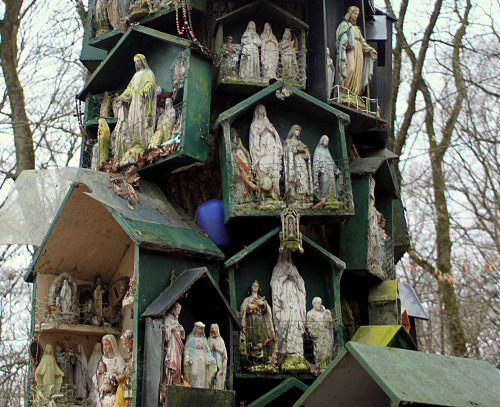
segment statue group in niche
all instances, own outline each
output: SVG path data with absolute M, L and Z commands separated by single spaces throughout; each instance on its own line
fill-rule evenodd
M 273 78 L 282 77 L 292 79 L 297 79 L 299 72 L 299 68 L 297 60 L 297 54 L 298 50 L 297 41 L 292 34 L 291 29 L 285 28 L 282 40 L 279 43 L 273 33 L 271 24 L 267 21 L 264 25 L 263 31 L 260 36 L 257 32 L 255 21 L 249 21 L 247 26 L 241 38 L 241 44 L 237 44 L 233 42 L 233 36 L 226 37 L 226 42 L 222 45 L 223 71 L 224 76 L 228 78 L 238 78 L 244 81 L 267 81 Z
M 359 8 L 355 6 L 350 6 L 343 20 L 338 27 L 336 33 L 337 60 L 336 65 L 337 78 L 336 83 L 349 90 L 355 97 L 363 94 L 372 77 L 373 71 L 373 64 L 377 57 L 377 53 L 364 39 L 359 28 L 356 24 L 359 14 Z M 347 97 L 347 95 L 342 96 Z
M 218 324 L 211 324 L 210 333 L 208 340 L 205 334 L 205 324 L 200 321 L 195 323 L 193 329 L 186 339 L 184 345 L 185 333 L 184 327 L 180 324 L 179 319 L 182 307 L 179 303 L 174 303 L 168 312 L 163 322 L 162 331 L 163 329 L 164 364 L 163 383 L 164 389 L 160 399 L 164 396 L 166 386 L 173 385 L 224 390 L 227 370 L 227 353 L 225 344 L 220 334 Z
M 330 311 L 325 309 L 320 298 L 316 296 L 313 301 L 313 309 L 306 314 L 306 293 L 304 281 L 291 258 L 291 251 L 285 249 L 280 252 L 277 262 L 273 269 L 270 283 L 272 298 L 272 307 L 263 295 L 258 281 L 253 282 L 248 296 L 242 302 L 240 311 L 241 321 L 243 329 L 240 334 L 240 353 L 244 368 L 254 372 L 276 372 L 279 364 L 279 369 L 284 372 L 292 373 L 305 372 L 312 365 L 304 358 L 304 338 L 306 334 L 313 340 L 315 365 L 323 370 L 331 359 L 333 352 L 333 322 Z
M 260 104 L 255 107 L 249 131 L 249 152 L 243 145 L 235 128 L 229 128 L 233 177 L 233 188 L 232 193 L 236 204 L 240 204 L 258 201 L 265 207 L 267 202 L 269 207 L 285 206 L 281 200 L 280 183 L 283 174 L 285 192 L 283 198 L 294 206 L 301 208 L 340 207 L 340 199 L 343 188 L 343 179 L 340 169 L 335 163 L 328 148 L 329 140 L 328 136 L 323 135 L 318 143 L 312 161 L 310 152 L 307 146 L 300 138 L 302 127 L 296 124 L 291 127 L 283 145 L 279 133 L 267 117 L 265 105 Z M 313 202 L 318 202 L 313 207 Z

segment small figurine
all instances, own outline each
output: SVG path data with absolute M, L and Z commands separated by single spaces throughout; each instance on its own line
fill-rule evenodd
M 256 27 L 255 22 L 249 20 L 246 30 L 243 34 L 241 40 L 241 57 L 239 73 L 239 77 L 244 80 L 260 80 L 261 77 L 260 70 L 259 49 L 261 45 L 261 41 L 256 31 Z
M 260 37 L 261 43 L 261 57 L 263 78 L 266 80 L 276 77 L 279 59 L 278 41 L 272 32 L 271 24 L 267 21 L 264 25 L 264 30 Z
M 102 359 L 106 365 L 106 369 L 108 373 L 115 376 L 123 373 L 125 368 L 125 363 L 124 359 L 120 353 L 118 349 L 117 343 L 115 337 L 111 334 L 106 334 L 102 339 L 103 356 Z
M 130 145 L 128 139 L 123 135 L 117 133 L 115 143 L 115 150 L 120 145 L 119 152 L 123 149 L 128 150 L 134 143 L 141 146 L 143 151 L 148 146 L 151 139 L 156 121 L 156 81 L 154 73 L 149 67 L 147 63 L 146 58 L 143 54 L 135 54 L 134 61 L 136 71 L 126 89 L 122 94 L 115 99 L 115 103 L 118 110 L 122 104 L 128 105 L 127 128 L 131 133 Z M 115 153 L 115 158 L 122 158 L 122 156 L 117 157 Z
M 238 74 L 238 64 L 241 51 L 241 44 L 233 44 L 233 36 L 227 36 L 226 41 L 222 46 L 223 64 L 223 76 L 230 78 L 237 78 Z
M 64 362 L 62 366 L 62 370 L 64 374 L 63 384 L 74 384 L 74 367 L 76 360 L 76 356 L 71 346 L 65 348 L 64 355 Z
M 104 118 L 100 118 L 98 121 L 98 166 L 108 159 L 110 146 L 110 130 L 108 124 Z
M 128 351 L 129 357 L 125 358 L 125 366 L 124 375 L 119 375 L 117 378 L 123 394 L 123 399 L 128 401 L 132 399 L 132 382 L 133 362 L 133 358 L 132 354 L 133 350 L 133 330 L 127 330 L 121 335 L 121 340 L 123 347 Z M 118 390 L 117 395 L 118 397 Z
M 296 79 L 299 73 L 299 69 L 297 61 L 297 41 L 295 37 L 293 39 L 291 30 L 289 28 L 285 28 L 285 30 L 282 39 L 279 43 L 279 50 L 281 59 L 282 71 L 282 78 Z
M 165 110 L 159 117 L 156 130 L 152 138 L 148 148 L 156 148 L 165 142 L 169 141 L 171 139 L 173 130 L 176 120 L 176 112 L 174 107 L 173 109 L 173 101 L 170 97 L 165 100 Z
M 217 372 L 215 376 L 210 385 L 210 387 L 219 390 L 225 390 L 225 385 L 227 370 L 227 354 L 226 347 L 224 341 L 220 335 L 219 328 L 217 324 L 212 324 L 210 330 L 210 335 L 208 339 L 208 344 L 216 361 L 217 367 Z
M 89 391 L 88 380 L 87 361 L 84 350 L 82 344 L 78 344 L 76 348 L 76 356 L 74 372 L 75 398 L 80 399 L 84 399 L 88 397 Z
M 101 284 L 99 283 L 95 289 L 94 292 L 94 305 L 95 317 L 96 325 L 100 325 L 103 321 L 104 320 L 103 315 L 103 290 Z
M 165 356 L 165 368 L 166 384 L 169 385 L 173 384 L 179 386 L 182 382 L 182 355 L 184 347 L 182 340 L 185 339 L 185 332 L 183 327 L 178 320 L 182 308 L 179 303 L 175 303 L 172 307 L 165 318 L 163 325 Z
M 320 297 L 315 297 L 312 301 L 313 308 L 307 314 L 306 327 L 309 334 L 314 343 L 314 352 L 315 364 L 321 369 L 326 368 L 332 359 L 333 345 L 333 321 L 331 312 L 322 305 L 322 301 Z
M 306 309 L 306 297 L 305 284 L 291 258 L 291 252 L 285 249 L 279 253 L 278 260 L 273 269 L 271 281 L 271 287 L 273 303 L 273 319 L 275 327 L 279 353 L 303 359 L 303 335 L 305 331 Z
M 286 191 L 288 192 L 289 199 L 293 202 L 307 203 L 312 201 L 313 191 L 313 186 L 311 166 L 311 157 L 308 148 L 300 139 L 301 127 L 298 125 L 293 125 L 290 130 L 284 144 L 284 166 Z
M 275 363 L 277 349 L 272 317 L 272 309 L 261 292 L 259 283 L 256 279 L 252 284 L 248 295 L 244 300 L 240 308 L 241 322 L 243 328 L 240 334 L 240 350 L 242 357 L 247 357 L 243 362 L 247 362 L 251 365 L 271 365 Z
M 106 376 L 106 369 L 107 371 L 106 365 L 103 360 L 99 360 L 97 365 L 96 370 L 92 377 L 92 390 L 90 398 L 98 406 L 104 395 L 103 389 L 104 387 L 104 380 Z
M 109 112 L 111 104 L 111 97 L 108 91 L 105 91 L 103 99 L 101 102 L 100 108 L 100 112 L 99 116 L 102 118 L 109 118 Z
M 103 381 L 102 390 L 102 395 L 100 400 L 101 404 L 99 407 L 115 407 L 116 393 L 116 383 L 117 385 L 116 377 L 108 373 L 104 377 Z
M 336 33 L 337 57 L 337 83 L 351 92 L 358 96 L 363 94 L 372 77 L 373 71 L 373 63 L 377 58 L 377 53 L 364 39 L 359 28 L 356 24 L 359 13 L 359 8 L 355 6 L 350 6 L 343 20 L 338 27 Z
M 63 365 L 64 365 L 65 359 L 64 353 L 60 344 L 56 344 L 55 349 L 55 355 L 56 361 L 59 367 L 62 369 Z
M 267 117 L 265 106 L 260 104 L 255 107 L 252 122 L 250 126 L 249 145 L 250 143 L 250 155 L 252 159 L 253 167 L 257 173 L 257 176 L 262 179 L 265 176 L 270 177 L 274 190 L 272 195 L 275 200 L 279 195 L 279 183 L 282 166 L 283 149 L 280 137 L 278 133 Z
M 231 155 L 233 178 L 234 182 L 233 183 L 234 189 L 233 194 L 235 203 L 242 203 L 250 201 L 252 190 L 257 190 L 258 188 L 254 182 L 251 170 L 251 160 L 249 152 L 243 145 L 236 130 L 232 127 L 230 128 L 231 150 Z
M 93 351 L 88 361 L 87 366 L 87 370 L 88 374 L 87 375 L 90 388 L 92 387 L 92 379 L 95 374 L 96 374 L 98 366 L 98 364 L 102 357 L 101 343 L 97 342 L 94 346 Z
M 314 194 L 315 200 L 320 202 L 314 207 L 322 207 L 327 201 L 332 199 L 336 200 L 342 195 L 343 181 L 341 172 L 335 163 L 328 148 L 329 140 L 328 136 L 323 135 L 320 139 L 314 153 L 313 162 L 313 172 Z
M 45 395 L 48 397 L 50 393 L 55 393 L 60 391 L 61 386 L 64 374 L 57 364 L 53 352 L 53 348 L 51 344 L 46 344 L 45 351 L 39 364 L 35 371 L 35 376 L 38 389 Z
M 186 380 L 187 380 L 191 387 L 202 388 L 209 388 L 209 385 L 216 373 L 217 369 L 216 361 L 213 356 L 208 344 L 204 331 L 205 325 L 201 322 L 196 322 L 192 332 L 187 339 L 184 351 L 184 363 Z
M 334 85 L 335 75 L 335 66 L 333 61 L 330 55 L 330 50 L 327 46 L 326 50 L 327 54 L 327 66 L 326 64 L 327 72 L 327 99 L 333 98 L 332 97 L 332 93 Z
M 172 86 L 174 94 L 172 98 L 175 99 L 175 96 L 178 89 L 182 87 L 184 82 L 187 71 L 187 49 L 184 49 L 179 57 L 175 59 L 172 65 L 171 72 Z

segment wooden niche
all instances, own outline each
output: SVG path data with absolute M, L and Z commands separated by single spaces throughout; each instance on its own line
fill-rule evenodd
M 144 147 L 134 155 L 139 165 L 138 172 L 151 172 L 173 170 L 207 158 L 207 140 L 209 129 L 210 101 L 211 91 L 211 61 L 194 47 L 193 42 L 141 26 L 135 26 L 125 34 L 94 73 L 78 96 L 81 101 L 85 101 L 85 110 L 83 125 L 88 137 L 87 143 L 83 145 L 80 166 L 84 168 L 90 168 L 93 145 L 97 142 L 98 118 L 105 118 L 111 133 L 111 138 L 118 135 L 114 130 L 118 120 L 114 115 L 112 107 L 114 98 L 120 95 L 130 82 L 135 72 L 134 55 L 143 54 L 156 79 L 156 88 L 161 87 L 162 93 L 157 98 L 156 118 L 159 118 L 167 98 L 171 99 L 175 115 L 171 140 L 154 149 L 148 148 L 149 154 L 143 154 Z M 133 140 L 134 128 L 129 126 L 125 130 Z
M 354 212 L 344 130 L 344 123 L 348 121 L 347 115 L 288 84 L 277 82 L 224 112 L 218 118 L 216 123 L 219 127 L 224 211 L 225 221 L 239 217 L 278 217 L 288 203 L 300 212 L 301 220 L 307 222 L 337 222 L 352 216 Z M 300 141 L 307 146 L 309 153 L 310 177 L 309 185 L 313 191 L 314 177 L 314 153 L 323 134 L 329 137 L 328 149 L 334 164 L 337 189 L 331 191 L 328 199 L 324 205 L 314 205 L 319 202 L 310 195 L 307 199 L 295 200 L 289 189 L 291 188 L 286 168 L 297 168 L 290 164 L 296 158 L 284 157 L 281 161 L 280 168 L 271 182 L 252 162 L 252 152 L 250 144 L 251 127 L 255 112 L 259 106 L 264 106 L 267 117 L 279 136 L 283 151 L 287 151 L 286 139 L 293 125 L 300 125 Z

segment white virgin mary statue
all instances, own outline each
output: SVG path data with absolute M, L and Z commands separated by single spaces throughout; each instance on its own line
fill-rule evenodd
M 278 347 L 278 352 L 282 354 L 303 357 L 303 335 L 305 330 L 306 312 L 306 297 L 305 284 L 291 258 L 291 251 L 284 249 L 279 255 L 278 260 L 273 269 L 271 281 L 271 286 L 273 306 L 273 316 Z
M 241 57 L 239 75 L 240 78 L 246 80 L 260 80 L 260 71 L 259 48 L 261 45 L 261 40 L 258 34 L 257 35 L 255 22 L 249 21 L 247 28 L 243 34 L 241 40 Z
M 277 73 L 277 69 L 279 60 L 279 46 L 278 42 L 276 38 L 272 32 L 271 24 L 267 21 L 264 25 L 264 30 L 260 37 L 261 43 L 261 54 L 263 77 L 265 79 L 275 78 Z
M 123 357 L 120 353 L 117 345 L 116 338 L 111 334 L 106 334 L 102 339 L 102 344 L 104 353 L 102 359 L 106 365 L 106 371 L 109 375 L 113 375 L 115 376 L 123 374 L 125 367 L 125 362 Z

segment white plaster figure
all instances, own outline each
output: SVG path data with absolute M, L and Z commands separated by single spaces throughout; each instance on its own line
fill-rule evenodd
M 243 145 L 236 130 L 231 127 L 230 129 L 231 151 L 232 173 L 233 177 L 233 194 L 235 203 L 243 203 L 251 200 L 251 193 L 252 189 L 256 189 L 251 171 L 252 166 L 249 152 Z
M 106 369 L 108 374 L 116 376 L 124 373 L 125 366 L 125 362 L 123 356 L 120 354 L 115 337 L 111 334 L 106 334 L 102 339 L 103 355 L 102 359 L 106 365 Z
M 239 73 L 239 77 L 244 80 L 261 80 L 260 71 L 259 48 L 261 45 L 261 41 L 256 31 L 256 27 L 255 22 L 249 20 L 246 30 L 243 34 L 241 40 L 241 57 Z
M 314 350 L 315 364 L 322 369 L 326 368 L 332 359 L 333 346 L 334 342 L 333 333 L 333 321 L 331 312 L 322 305 L 322 301 L 320 297 L 315 297 L 312 301 L 313 308 L 307 313 L 306 326 L 308 332 L 314 343 Z
M 226 41 L 222 46 L 223 62 L 223 73 L 224 77 L 232 78 L 236 78 L 238 74 L 238 64 L 241 51 L 241 45 L 233 43 L 233 36 L 227 36 Z
M 293 125 L 290 130 L 284 144 L 284 161 L 285 183 L 291 202 L 299 202 L 306 203 L 312 201 L 313 191 L 313 184 L 311 166 L 311 157 L 308 148 L 300 139 L 301 127 L 298 125 Z
M 184 351 L 184 357 L 185 375 L 187 380 L 191 387 L 202 388 L 208 388 L 217 371 L 217 365 L 208 344 L 204 331 L 205 325 L 201 322 L 196 322 L 192 332 L 187 339 Z
M 328 148 L 329 139 L 327 135 L 323 135 L 320 140 L 315 150 L 313 158 L 313 172 L 314 194 L 315 200 L 324 203 L 331 197 L 337 198 L 341 195 L 343 186 L 343 181 L 341 172 L 335 163 Z
M 279 253 L 278 261 L 273 269 L 271 281 L 271 286 L 273 302 L 273 318 L 278 346 L 278 352 L 284 355 L 289 355 L 303 357 L 303 335 L 305 331 L 306 309 L 306 294 L 304 281 L 291 259 L 291 252 L 286 249 Z
M 185 330 L 178 320 L 182 308 L 179 303 L 175 303 L 172 307 L 165 318 L 163 326 L 164 333 L 165 361 L 165 370 L 166 384 L 169 385 L 173 384 L 178 385 L 182 383 L 182 356 L 184 347 L 183 342 L 185 338 Z
M 87 360 L 82 344 L 78 344 L 76 347 L 76 351 L 75 353 L 76 357 L 74 373 L 75 387 L 75 398 L 80 399 L 84 399 L 88 397 L 89 393 Z
M 61 304 L 61 308 L 63 313 L 68 313 L 71 311 L 72 299 L 72 292 L 67 280 L 64 280 L 63 285 L 60 292 Z
M 87 372 L 88 382 L 91 389 L 92 387 L 92 379 L 95 374 L 96 374 L 99 362 L 102 357 L 101 344 L 102 343 L 98 342 L 94 345 L 93 351 L 88 361 L 87 366 Z M 93 396 L 93 392 L 91 392 L 91 397 Z
M 326 50 L 327 52 L 327 99 L 333 98 L 332 97 L 332 93 L 334 85 L 335 75 L 335 66 L 333 61 L 330 55 L 330 50 L 327 46 Z
M 35 375 L 37 387 L 42 393 L 48 397 L 52 393 L 59 392 L 63 381 L 64 374 L 57 364 L 53 352 L 53 348 L 51 344 L 46 344 L 44 355 L 43 355 L 38 366 L 35 371 Z
M 106 376 L 106 369 L 107 371 L 106 365 L 103 360 L 99 360 L 97 365 L 96 370 L 92 377 L 92 389 L 90 398 L 98 406 L 100 405 L 99 403 L 102 399 L 104 395 L 103 389 L 104 387 L 104 380 Z
M 285 78 L 296 79 L 299 73 L 299 69 L 297 59 L 297 42 L 296 38 L 293 38 L 291 30 L 288 28 L 286 28 L 283 35 L 282 39 L 279 43 L 279 50 L 281 59 L 282 71 L 282 77 Z
M 264 30 L 260 36 L 261 44 L 261 57 L 263 78 L 266 80 L 276 77 L 279 59 L 278 41 L 272 32 L 271 24 L 267 21 L 264 25 Z
M 253 163 L 253 167 L 257 173 L 258 177 L 262 178 L 266 175 L 270 177 L 275 191 L 275 199 L 279 194 L 279 183 L 282 166 L 283 149 L 280 137 L 278 133 L 267 117 L 265 106 L 260 104 L 255 107 L 253 119 L 250 127 L 249 144 L 250 155 Z
M 213 357 L 215 358 L 217 367 L 217 372 L 215 376 L 210 385 L 210 387 L 219 390 L 225 390 L 225 385 L 227 370 L 227 354 L 226 347 L 224 341 L 220 335 L 219 328 L 217 324 L 212 324 L 210 330 L 210 335 L 207 341 L 210 349 L 211 349 Z

